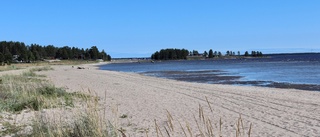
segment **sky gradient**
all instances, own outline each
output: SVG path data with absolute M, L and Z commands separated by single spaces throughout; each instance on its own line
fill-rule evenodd
M 210 0 L 197 1 L 187 0 L 130 0 L 124 1 L 94 0 L 90 1 L 86 0 L 56 0 L 52 1 L 40 0 L 4 0 L 0 2 L 1 6 L 0 11 L 0 41 L 19 41 L 27 44 L 36 43 L 42 45 L 54 45 L 58 47 L 67 46 L 73 46 L 83 48 L 89 48 L 96 45 L 100 50 L 104 49 L 109 54 L 113 57 L 149 57 L 154 52 L 166 48 L 184 48 L 190 50 L 196 49 L 200 52 L 211 49 L 225 53 L 226 50 L 239 51 L 242 53 L 245 51 L 258 50 L 264 53 L 303 52 L 320 52 L 320 0 L 310 0 L 306 1 L 298 0 Z

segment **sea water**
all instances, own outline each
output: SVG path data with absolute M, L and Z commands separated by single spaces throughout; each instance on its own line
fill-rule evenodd
M 263 58 L 229 59 L 207 60 L 193 60 L 165 61 L 157 62 L 133 63 L 115 63 L 101 66 L 100 69 L 105 70 L 140 73 L 146 75 L 180 80 L 181 79 L 188 81 L 195 82 L 218 83 L 230 83 L 234 85 L 235 81 L 241 82 L 245 81 L 249 82 L 256 81 L 262 81 L 266 83 L 274 82 L 296 84 L 305 84 L 320 85 L 320 54 L 287 54 L 283 55 L 273 55 Z

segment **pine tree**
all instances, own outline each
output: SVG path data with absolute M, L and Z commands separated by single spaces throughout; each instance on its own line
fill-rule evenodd
M 249 54 L 247 50 L 244 55 L 245 56 L 249 56 Z
M 209 51 L 209 58 L 213 58 L 213 50 L 211 48 Z

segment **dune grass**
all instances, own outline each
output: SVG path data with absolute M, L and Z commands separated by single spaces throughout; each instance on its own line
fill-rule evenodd
M 60 60 L 62 61 L 50 62 L 45 62 L 51 65 L 74 65 L 87 64 L 98 63 L 98 61 L 84 60 Z
M 44 67 L 39 67 L 30 69 L 31 72 L 35 72 L 46 71 L 53 70 L 53 68 L 49 66 L 42 66 Z
M 119 133 L 114 125 L 110 121 L 106 120 L 104 115 L 101 115 L 101 111 L 98 104 L 99 100 L 93 97 L 87 96 L 83 99 L 85 107 L 78 109 L 75 111 L 71 112 L 72 120 L 67 120 L 63 118 L 56 118 L 49 120 L 50 116 L 44 116 L 37 115 L 32 125 L 33 133 L 27 135 L 31 137 L 37 136 L 35 137 L 95 137 L 118 137 Z
M 53 68 L 47 67 L 43 67 L 35 69 L 31 69 L 25 72 L 20 75 L 5 75 L 0 77 L 0 114 L 6 113 L 10 113 L 10 115 L 14 115 L 18 114 L 23 110 L 40 111 L 38 110 L 50 108 L 55 108 L 63 106 L 72 106 L 74 105 L 73 101 L 74 97 L 73 93 L 67 93 L 63 88 L 58 88 L 51 84 L 47 81 L 43 79 L 38 78 L 44 76 L 37 75 L 34 71 L 41 71 L 50 70 Z M 0 132 L 0 136 L 11 134 L 17 134 L 17 132 L 21 130 L 25 126 L 20 125 L 14 121 L 15 122 L 9 122 L 4 120 L 0 116 L 0 125 L 2 125 L 4 129 Z M 10 118 L 9 120 L 15 118 Z
M 38 62 L 34 63 L 13 63 L 9 65 L 0 65 L 0 72 L 2 71 L 15 70 L 19 69 L 23 69 L 31 67 L 40 67 L 44 66 L 49 68 L 50 64 L 51 63 L 45 62 Z
M 56 107 L 60 105 L 72 105 L 70 100 L 72 95 L 64 90 L 56 87 L 45 80 L 36 78 L 39 76 L 33 72 L 37 70 L 29 70 L 31 71 L 25 72 L 21 75 L 6 75 L 1 77 L 0 90 L 1 90 L 0 95 L 0 112 L 3 111 L 18 112 L 24 109 L 39 110 L 43 108 Z M 49 68 L 44 68 L 47 69 Z
M 51 62 L 47 61 L 41 61 L 30 63 L 13 63 L 9 65 L 1 65 L 0 63 L 0 72 L 3 71 L 15 70 L 19 69 L 23 69 L 33 67 L 45 66 L 48 67 L 51 65 L 76 65 L 85 64 L 98 63 L 98 61 L 84 60 L 58 60 L 60 61 L 55 61 Z
M 154 121 L 157 137 L 172 137 L 176 136 L 193 137 L 222 137 L 224 132 L 222 127 L 224 126 L 221 117 L 218 122 L 219 123 L 213 123 L 213 119 L 209 116 L 213 114 L 213 110 L 208 99 L 206 96 L 207 105 L 208 103 L 207 109 L 208 107 L 211 113 L 212 114 L 205 113 L 204 108 L 204 107 L 199 104 L 198 115 L 198 116 L 194 115 L 194 119 L 193 120 L 183 121 L 182 122 L 174 118 L 168 110 L 167 111 L 167 116 L 166 125 L 160 127 L 156 119 Z M 249 137 L 251 136 L 252 128 L 252 124 L 248 125 L 244 125 L 243 119 L 242 118 L 240 114 L 239 117 L 236 121 L 234 125 L 235 125 L 235 137 Z M 190 125 L 196 125 L 197 128 L 192 129 Z M 178 133 L 183 133 L 181 134 Z

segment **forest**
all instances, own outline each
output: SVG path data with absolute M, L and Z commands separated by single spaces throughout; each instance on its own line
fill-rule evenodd
M 185 58 L 189 55 L 189 51 L 185 49 L 163 49 L 159 51 L 157 51 L 153 54 L 151 55 L 151 59 L 158 60 L 172 60 L 183 59 L 187 59 Z
M 111 60 L 111 56 L 107 54 L 104 50 L 100 51 L 99 50 L 96 46 L 92 46 L 91 48 L 82 49 L 84 48 L 71 47 L 67 46 L 61 47 L 56 47 L 52 45 L 43 46 L 38 44 L 34 44 L 28 45 L 22 42 L 6 41 L 1 41 L 0 44 L 0 63 L 2 64 L 6 63 L 8 64 L 13 62 L 15 63 L 22 62 L 27 63 L 29 62 L 40 61 L 48 59 L 74 60 L 94 60 L 101 59 L 105 61 L 109 61 Z
M 157 51 L 151 55 L 151 59 L 156 60 L 173 60 L 193 58 L 196 59 L 203 59 L 209 58 L 207 59 L 214 58 L 219 58 L 238 57 L 263 57 L 263 53 L 260 51 L 251 51 L 251 55 L 247 50 L 242 56 L 239 50 L 236 55 L 236 52 L 229 50 L 224 54 L 223 54 L 219 51 L 214 51 L 211 49 L 207 52 L 208 51 L 204 51 L 204 53 L 200 53 L 196 50 L 189 51 L 185 49 L 172 49 L 168 48 L 170 49 L 162 49 L 159 51 Z

